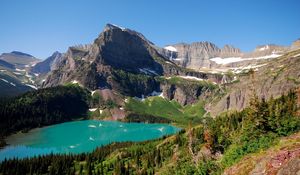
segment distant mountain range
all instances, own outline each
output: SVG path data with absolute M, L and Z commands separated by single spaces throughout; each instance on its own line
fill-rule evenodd
M 36 89 L 36 85 L 34 81 L 34 77 L 35 78 L 37 74 L 35 76 L 32 72 L 31 74 L 30 68 L 36 64 L 36 63 L 42 61 L 29 54 L 24 53 L 22 52 L 14 51 L 10 53 L 4 53 L 0 55 L 0 97 L 4 97 L 15 96 L 23 93 L 30 90 Z

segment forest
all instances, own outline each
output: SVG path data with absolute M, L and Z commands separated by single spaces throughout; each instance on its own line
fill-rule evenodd
M 300 124 L 299 109 L 296 91 L 290 91 L 289 93 L 275 99 L 273 98 L 267 101 L 254 96 L 251 100 L 250 106 L 239 112 L 235 111 L 229 111 L 215 118 L 208 117 L 202 118 L 202 123 L 194 127 L 189 127 L 181 131 L 175 135 L 155 140 L 137 143 L 126 142 L 122 143 L 115 143 L 98 148 L 91 153 L 80 154 L 76 155 L 49 155 L 23 159 L 4 160 L 0 165 L 0 174 L 68 174 L 153 174 L 157 173 L 164 174 L 221 174 L 225 168 L 230 166 L 239 161 L 245 155 L 265 150 L 271 146 L 277 144 L 279 137 L 287 136 L 300 130 Z
M 63 122 L 86 117 L 90 97 L 90 93 L 86 90 L 78 86 L 72 85 L 68 86 L 62 86 L 40 89 L 36 91 L 28 92 L 20 96 L 14 98 L 4 99 L 0 99 L 0 138 L 3 138 L 9 134 L 17 131 L 21 131 L 25 132 L 30 129 Z

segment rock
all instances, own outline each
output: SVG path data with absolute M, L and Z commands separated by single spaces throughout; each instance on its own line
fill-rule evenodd
M 58 67 L 62 58 L 63 54 L 59 52 L 56 51 L 49 57 L 45 60 L 36 64 L 36 65 L 31 68 L 32 73 L 45 74 L 53 70 L 59 69 L 58 68 Z

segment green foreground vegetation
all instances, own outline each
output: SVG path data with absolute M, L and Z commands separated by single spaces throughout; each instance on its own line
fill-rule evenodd
M 55 155 L 39 156 L 34 158 L 6 160 L 0 164 L 0 174 L 153 174 L 157 173 L 162 174 L 221 174 L 225 168 L 234 164 L 247 154 L 258 152 L 276 144 L 280 137 L 287 136 L 295 132 L 299 131 L 300 123 L 299 111 L 297 105 L 297 96 L 295 92 L 291 91 L 277 99 L 270 99 L 269 101 L 261 100 L 254 96 L 249 107 L 240 112 L 228 112 L 217 117 L 215 119 L 208 117 L 203 118 L 201 124 L 194 127 L 191 126 L 175 135 L 152 141 L 137 143 L 126 142 L 124 143 L 116 143 L 99 148 L 91 153 L 74 155 Z M 162 105 L 173 112 L 169 117 L 182 114 L 189 115 L 200 112 L 191 107 L 187 107 L 176 111 L 176 103 L 165 104 L 164 99 L 155 99 L 155 103 L 150 99 L 144 102 L 139 102 L 135 101 L 128 104 L 135 106 L 135 110 L 137 105 L 146 105 L 150 107 L 157 104 L 158 106 Z M 160 109 L 155 111 L 157 115 L 164 114 L 167 110 Z M 146 111 L 138 111 L 140 112 L 149 113 Z

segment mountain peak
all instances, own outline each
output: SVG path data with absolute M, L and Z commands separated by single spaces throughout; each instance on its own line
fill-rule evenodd
M 127 29 L 126 28 L 118 26 L 118 25 L 107 23 L 105 27 L 104 26 L 104 31 L 109 30 L 118 29 L 123 30 Z

